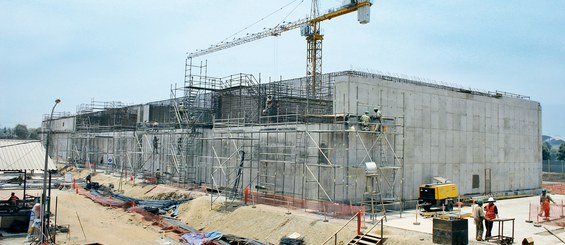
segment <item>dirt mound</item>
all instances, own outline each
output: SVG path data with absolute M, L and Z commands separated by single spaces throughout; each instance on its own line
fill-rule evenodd
M 303 235 L 306 244 L 317 244 L 328 238 L 345 223 L 344 220 L 324 222 L 324 217 L 307 213 L 300 210 L 290 210 L 291 214 L 286 214 L 289 210 L 262 205 L 257 205 L 255 209 L 251 206 L 243 206 L 236 208 L 232 211 L 224 211 L 222 201 L 217 201 L 211 206 L 210 197 L 200 197 L 182 205 L 179 210 L 179 218 L 184 222 L 196 229 L 201 229 L 207 231 L 218 231 L 230 234 L 251 238 L 265 242 L 277 244 L 281 237 L 297 232 Z M 356 222 L 351 222 L 338 237 L 339 240 L 347 241 L 356 235 Z M 299 213 L 302 215 L 291 215 L 295 213 Z

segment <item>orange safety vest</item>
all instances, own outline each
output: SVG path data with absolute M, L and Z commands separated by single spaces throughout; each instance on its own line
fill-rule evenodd
M 495 219 L 496 218 L 495 209 L 496 206 L 493 204 L 489 204 L 485 206 L 485 217 L 489 220 Z

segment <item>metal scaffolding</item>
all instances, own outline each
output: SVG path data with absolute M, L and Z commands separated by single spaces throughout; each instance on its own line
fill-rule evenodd
M 272 81 L 263 84 L 252 75 L 242 73 L 219 78 L 207 76 L 207 63 L 194 64 L 187 58 L 185 80 L 182 86 L 171 87 L 171 98 L 167 100 L 128 106 L 115 102 L 110 103 L 100 102 L 78 108 L 73 131 L 56 133 L 58 144 L 67 148 L 56 154 L 79 167 L 96 165 L 115 175 L 143 178 L 148 182 L 173 184 L 189 188 L 202 187 L 230 199 L 243 197 L 243 189 L 250 188 L 255 202 L 276 205 L 289 205 L 340 216 L 358 207 L 364 207 L 367 213 L 377 215 L 389 209 L 402 209 L 403 194 L 402 181 L 403 175 L 404 117 L 389 116 L 384 118 L 381 125 L 372 122 L 371 129 L 363 131 L 356 114 L 349 112 L 335 113 L 333 107 L 335 78 L 342 76 L 365 76 L 350 72 L 324 74 L 323 81 L 316 89 L 316 97 L 311 96 L 306 78 Z M 378 169 L 374 178 L 367 178 L 366 162 L 375 162 Z M 374 106 L 358 104 L 358 107 Z

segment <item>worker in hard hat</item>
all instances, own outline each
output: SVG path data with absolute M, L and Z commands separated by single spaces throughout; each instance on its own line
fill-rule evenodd
M 494 221 L 493 220 L 497 218 L 498 218 L 498 211 L 497 207 L 494 203 L 495 201 L 493 197 L 489 197 L 488 200 L 488 204 L 484 206 L 485 212 L 485 220 L 486 232 L 485 239 L 488 240 L 492 235 L 491 231 L 492 231 Z
M 374 117 L 376 121 L 376 131 L 379 132 L 381 131 L 382 119 L 382 113 L 379 106 L 374 108 L 375 115 Z
M 366 113 L 362 115 L 360 119 L 360 121 L 362 125 L 362 130 L 366 131 L 370 128 L 368 128 L 370 121 L 369 112 L 367 111 L 364 112 Z
M 540 216 L 542 216 L 542 214 L 545 214 L 545 220 L 549 220 L 550 212 L 550 201 L 554 203 L 554 204 L 556 203 L 552 200 L 551 196 L 548 195 L 546 189 L 542 189 L 542 193 L 540 197 L 540 203 L 541 211 L 539 215 Z
M 485 220 L 485 215 L 482 205 L 483 207 L 483 201 L 484 200 L 480 199 L 476 202 L 476 204 L 473 208 L 473 215 L 476 227 L 476 240 L 478 241 L 482 241 L 482 237 L 484 229 L 483 221 Z

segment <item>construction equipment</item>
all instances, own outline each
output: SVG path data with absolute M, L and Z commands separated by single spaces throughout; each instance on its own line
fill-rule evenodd
M 419 188 L 418 201 L 419 207 L 420 207 L 429 212 L 434 208 L 439 208 L 445 211 L 453 211 L 453 206 L 458 195 L 458 189 L 456 184 L 450 183 L 447 179 L 439 177 L 432 177 L 437 183 L 421 185 Z
M 358 22 L 364 25 L 370 21 L 370 7 L 372 4 L 370 0 L 349 0 L 348 3 L 343 5 L 338 8 L 320 16 L 318 9 L 318 0 L 312 0 L 310 17 L 291 22 L 280 24 L 265 31 L 253 34 L 249 34 L 245 37 L 235 39 L 232 41 L 222 42 L 205 49 L 192 52 L 188 55 L 187 59 L 191 59 L 200 56 L 243 44 L 271 36 L 278 36 L 283 32 L 301 27 L 301 35 L 306 37 L 307 43 L 307 72 L 306 76 L 308 80 L 309 89 L 313 98 L 316 96 L 317 86 L 322 83 L 322 44 L 323 36 L 320 31 L 320 22 L 327 20 L 353 12 L 358 10 Z

